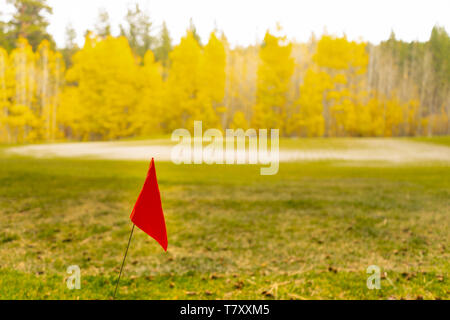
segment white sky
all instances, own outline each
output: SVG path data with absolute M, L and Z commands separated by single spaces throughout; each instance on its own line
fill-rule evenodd
M 310 0 L 188 0 L 46 0 L 53 8 L 53 14 L 50 18 L 49 31 L 54 37 L 59 47 L 65 44 L 65 27 L 70 22 L 78 33 L 78 43 L 82 45 L 84 30 L 93 29 L 101 7 L 109 13 L 114 35 L 119 32 L 118 25 L 122 22 L 128 7 L 137 2 L 150 16 L 154 24 L 154 32 L 158 33 L 162 20 L 166 21 L 174 43 L 178 42 L 188 26 L 191 17 L 204 43 L 215 26 L 224 31 L 231 45 L 245 45 L 252 44 L 262 39 L 267 29 L 274 30 L 277 22 L 281 24 L 288 38 L 307 42 L 312 32 L 319 36 L 325 29 L 329 33 L 339 35 L 346 33 L 349 39 L 363 39 L 376 43 L 387 38 L 393 29 L 398 38 L 408 41 L 415 40 L 427 41 L 433 25 L 438 24 L 450 31 L 450 0 Z M 0 0 L 0 12 L 9 12 L 5 0 Z

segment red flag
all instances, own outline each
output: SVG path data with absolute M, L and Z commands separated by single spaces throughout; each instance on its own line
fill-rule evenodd
M 152 159 L 146 180 L 132 212 L 130 216 L 131 221 L 139 228 L 157 241 L 166 252 L 168 244 L 166 226 L 161 201 L 159 189 L 157 181 L 154 160 L 152 157 Z

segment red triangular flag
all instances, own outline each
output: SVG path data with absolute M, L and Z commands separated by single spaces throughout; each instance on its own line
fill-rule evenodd
M 166 252 L 168 244 L 166 226 L 161 201 L 159 189 L 157 181 L 154 161 L 153 157 L 150 166 L 145 183 L 132 212 L 130 216 L 131 221 L 139 228 L 157 241 L 163 248 Z

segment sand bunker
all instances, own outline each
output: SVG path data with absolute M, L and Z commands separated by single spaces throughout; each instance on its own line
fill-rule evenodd
M 450 148 L 432 144 L 407 141 L 400 141 L 385 139 L 370 139 L 366 141 L 358 141 L 357 149 L 314 149 L 310 150 L 296 149 L 280 149 L 279 158 L 281 162 L 325 160 L 383 161 L 399 162 L 422 161 L 450 161 Z M 136 145 L 136 141 L 132 143 L 102 142 L 48 144 L 20 146 L 7 149 L 6 153 L 44 158 L 51 157 L 107 159 L 126 160 L 147 160 L 154 157 L 160 161 L 171 161 L 171 155 L 172 145 L 146 145 L 144 140 L 142 144 Z

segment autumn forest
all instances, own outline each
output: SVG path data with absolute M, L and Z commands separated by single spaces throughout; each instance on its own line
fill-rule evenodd
M 192 21 L 183 38 L 175 44 L 165 23 L 156 29 L 150 17 L 136 5 L 126 13 L 125 24 L 120 26 L 121 35 L 112 35 L 107 12 L 100 12 L 96 29 L 86 31 L 84 44 L 81 48 L 76 45 L 74 30 L 68 25 L 66 46 L 58 49 L 46 29 L 48 24 L 43 13 L 51 14 L 51 8 L 42 0 L 11 0 L 17 11 L 10 20 L 0 25 L 0 143 L 20 143 L 73 140 L 108 140 L 131 137 L 144 137 L 167 134 L 178 128 L 192 128 L 194 120 L 202 120 L 204 128 L 279 128 L 281 135 L 289 137 L 330 137 L 429 136 L 450 134 L 450 37 L 444 28 L 435 25 L 427 42 L 406 42 L 396 39 L 395 34 L 379 44 L 348 40 L 345 35 L 325 34 L 317 38 L 313 33 L 307 43 L 292 42 L 285 37 L 281 26 L 274 32 L 267 32 L 262 42 L 246 47 L 233 47 L 227 41 L 226 34 L 218 30 L 212 31 L 208 40 L 202 42 Z

